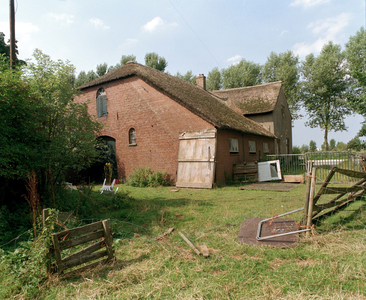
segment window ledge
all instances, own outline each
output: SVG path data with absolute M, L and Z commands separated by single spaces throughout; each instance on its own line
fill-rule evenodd
M 135 143 L 133 144 L 129 144 L 129 147 L 133 147 L 138 145 Z

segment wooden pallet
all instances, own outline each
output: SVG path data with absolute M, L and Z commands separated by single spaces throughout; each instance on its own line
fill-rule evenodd
M 234 181 L 247 182 L 257 182 L 258 180 L 258 166 L 257 161 L 249 161 L 251 162 L 247 162 L 236 164 L 233 167 L 233 177 Z

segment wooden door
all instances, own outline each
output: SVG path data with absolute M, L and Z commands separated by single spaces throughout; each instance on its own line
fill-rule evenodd
M 210 130 L 182 133 L 179 137 L 178 169 L 176 186 L 179 187 L 204 188 L 212 188 L 214 182 L 216 149 L 216 129 L 210 129 Z

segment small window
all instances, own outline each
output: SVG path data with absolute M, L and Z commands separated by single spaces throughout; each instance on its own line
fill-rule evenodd
M 98 118 L 102 117 L 107 116 L 108 112 L 107 111 L 107 98 L 105 90 L 102 88 L 100 88 L 97 92 L 96 98 L 97 104 L 97 116 Z
M 229 148 L 230 153 L 238 153 L 239 151 L 238 143 L 238 139 L 235 139 L 229 138 Z
M 269 146 L 268 142 L 264 142 L 263 145 L 263 150 L 264 154 L 268 154 L 269 152 Z
M 252 154 L 256 154 L 256 142 L 254 141 L 249 141 L 249 153 Z
M 131 128 L 129 131 L 129 145 L 136 145 L 136 132 L 134 128 Z

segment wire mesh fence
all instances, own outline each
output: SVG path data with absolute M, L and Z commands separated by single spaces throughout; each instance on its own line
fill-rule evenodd
M 314 167 L 317 167 L 317 182 L 322 182 L 326 177 L 331 169 L 334 167 L 356 171 L 366 172 L 366 154 L 350 151 L 330 151 L 326 152 L 310 152 L 303 154 L 287 154 L 267 155 L 267 160 L 279 160 L 281 168 L 282 175 L 305 175 L 307 171 L 308 162 L 312 163 Z M 332 179 L 332 183 L 343 183 L 354 182 L 356 178 L 350 178 L 345 175 L 337 173 Z

